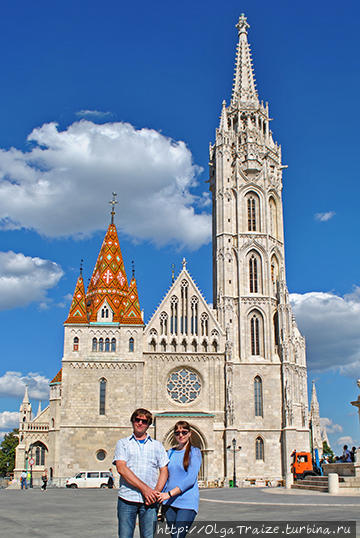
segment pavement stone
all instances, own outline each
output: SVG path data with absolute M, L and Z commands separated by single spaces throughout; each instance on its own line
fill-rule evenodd
M 98 489 L 73 489 L 51 488 L 45 492 L 38 489 L 24 491 L 0 489 L 0 536 L 6 538 L 111 538 L 117 538 L 117 525 L 116 512 L 117 494 L 116 490 Z M 360 518 L 359 514 L 360 500 L 359 496 L 335 496 L 319 492 L 298 493 L 280 488 L 273 489 L 245 488 L 200 490 L 200 507 L 197 521 L 313 521 L 356 520 L 360 531 Z M 135 538 L 139 536 L 137 528 Z

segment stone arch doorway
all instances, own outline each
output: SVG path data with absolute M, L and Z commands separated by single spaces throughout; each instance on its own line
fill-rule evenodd
M 207 454 L 205 440 L 203 436 L 199 430 L 190 423 L 191 428 L 192 432 L 191 441 L 193 445 L 201 450 L 202 456 L 202 462 L 199 473 L 198 479 L 202 481 L 207 480 Z M 168 449 L 173 447 L 177 445 L 176 439 L 173 433 L 173 429 L 169 431 L 165 438 L 164 443 L 165 448 Z

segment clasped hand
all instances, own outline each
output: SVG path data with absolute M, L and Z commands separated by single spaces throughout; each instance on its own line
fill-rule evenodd
M 145 500 L 145 505 L 149 505 L 153 504 L 157 502 L 162 503 L 167 499 L 169 498 L 169 494 L 166 492 L 160 492 L 153 489 L 149 487 L 146 487 L 142 492 L 143 495 Z

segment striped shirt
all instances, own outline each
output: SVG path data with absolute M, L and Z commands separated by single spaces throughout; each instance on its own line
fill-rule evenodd
M 114 456 L 114 463 L 118 460 L 125 461 L 128 468 L 143 482 L 153 489 L 157 483 L 160 468 L 165 467 L 169 461 L 167 454 L 162 444 L 158 441 L 153 439 L 148 435 L 143 443 L 136 440 L 134 433 L 128 437 L 119 440 L 116 445 Z M 144 503 L 144 499 L 140 491 L 134 486 L 130 485 L 121 475 L 118 496 L 128 501 Z

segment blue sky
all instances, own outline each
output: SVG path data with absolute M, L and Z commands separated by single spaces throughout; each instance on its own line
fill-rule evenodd
M 348 403 L 359 395 L 356 380 L 360 375 L 360 290 L 358 233 L 360 222 L 358 203 L 360 187 L 358 167 L 360 70 L 358 48 L 359 4 L 345 0 L 341 5 L 306 0 L 295 6 L 286 1 L 184 1 L 179 4 L 164 1 L 128 3 L 83 1 L 28 2 L 15 0 L 2 6 L 0 29 L 1 68 L 0 73 L 0 310 L 2 333 L 2 359 L 0 369 L 0 431 L 13 427 L 26 381 L 30 387 L 30 395 L 36 411 L 38 398 L 45 402 L 47 382 L 61 367 L 63 327 L 82 257 L 86 282 L 90 276 L 109 220 L 109 202 L 113 189 L 119 194 L 116 220 L 128 275 L 134 259 L 141 305 L 148 320 L 170 285 L 172 262 L 179 272 L 184 255 L 190 271 L 208 301 L 212 302 L 209 202 L 207 187 L 208 145 L 214 138 L 223 99 L 230 98 L 237 36 L 235 25 L 241 12 L 245 12 L 251 26 L 249 34 L 260 98 L 269 102 L 274 139 L 282 144 L 284 170 L 284 210 L 287 280 L 299 326 L 308 342 L 309 381 L 316 380 L 321 413 L 325 420 L 335 452 L 343 442 L 360 444 L 359 423 L 355 408 Z

